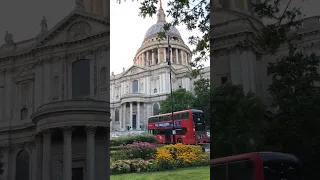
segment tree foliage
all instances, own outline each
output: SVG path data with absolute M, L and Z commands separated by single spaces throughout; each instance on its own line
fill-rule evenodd
M 205 115 L 205 118 L 206 124 L 209 128 L 210 124 L 210 85 L 210 81 L 209 79 L 201 78 L 200 79 L 194 82 L 194 90 L 195 98 L 193 106 L 194 109 L 198 109 L 203 111 Z
M 229 84 L 215 88 L 211 93 L 211 124 L 213 137 L 211 143 L 212 158 L 248 152 L 257 151 L 259 150 L 263 143 L 263 138 L 261 134 L 264 128 L 263 116 L 264 114 L 264 107 L 258 98 L 252 93 L 245 94 L 241 85 L 227 85 Z
M 269 132 L 266 136 L 269 146 L 280 151 L 294 154 L 299 157 L 305 167 L 307 167 L 305 170 L 306 179 L 310 179 L 312 178 L 319 179 L 320 176 L 314 173 L 317 168 L 317 163 L 320 159 L 320 158 L 316 158 L 320 148 L 319 142 L 320 138 L 320 130 L 319 132 L 320 123 L 319 119 L 320 113 L 320 91 L 319 86 L 320 76 L 318 72 L 318 68 L 320 63 L 320 57 L 313 53 L 309 55 L 300 52 L 296 52 L 296 48 L 291 47 L 288 56 L 283 57 L 275 63 L 269 65 L 268 72 L 272 77 L 272 83 L 269 87 L 269 90 L 273 98 L 273 104 L 279 107 L 280 114 L 275 120 L 270 123 Z
M 167 96 L 167 98 L 161 102 L 160 107 L 160 113 L 167 113 L 172 112 L 172 104 L 173 106 L 173 110 L 174 112 L 183 110 L 190 109 L 193 107 L 195 97 L 194 96 L 191 92 L 184 90 L 186 89 L 180 88 L 179 89 L 173 92 L 171 97 L 171 94 Z M 171 98 L 172 97 L 174 98 Z
M 194 77 L 198 76 L 203 67 L 203 62 L 209 60 L 210 46 L 210 0 L 195 0 L 191 1 L 185 0 L 168 0 L 167 5 L 168 9 L 166 11 L 168 16 L 172 17 L 172 21 L 169 22 L 164 25 L 163 31 L 158 33 L 158 39 L 162 40 L 167 38 L 166 35 L 171 26 L 185 25 L 187 30 L 192 31 L 197 30 L 202 34 L 198 36 L 193 36 L 189 37 L 189 44 L 195 45 L 195 49 L 193 49 L 193 54 L 195 57 L 194 61 L 191 64 L 194 68 L 190 74 Z M 144 18 L 147 17 L 153 17 L 156 13 L 159 0 L 136 0 L 140 1 L 141 5 L 139 15 Z M 121 0 L 117 1 L 121 4 Z

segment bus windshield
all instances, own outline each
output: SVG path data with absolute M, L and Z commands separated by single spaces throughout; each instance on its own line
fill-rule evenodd
M 201 112 L 193 112 L 193 120 L 195 128 L 195 131 L 205 131 L 206 129 L 205 121 L 204 118 L 204 114 Z
M 302 180 L 301 174 L 301 168 L 299 163 L 291 161 L 283 161 L 277 160 L 273 160 L 271 161 L 267 161 L 263 163 L 264 170 L 265 180 Z

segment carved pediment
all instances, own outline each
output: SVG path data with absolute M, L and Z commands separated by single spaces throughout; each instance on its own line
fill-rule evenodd
M 106 31 L 109 27 L 109 23 L 105 20 L 91 15 L 87 13 L 73 12 L 70 14 L 50 30 L 43 36 L 39 38 L 36 46 L 38 47 L 56 44 L 66 42 L 78 40 Z
M 146 71 L 146 69 L 140 67 L 134 66 L 132 66 L 132 67 L 125 71 L 123 75 L 123 76 L 132 75 L 138 74 Z

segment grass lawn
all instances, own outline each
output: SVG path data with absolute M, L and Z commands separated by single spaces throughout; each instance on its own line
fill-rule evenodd
M 183 168 L 181 169 L 170 171 L 155 172 L 141 173 L 122 174 L 120 175 L 112 175 L 110 176 L 110 180 L 168 180 L 166 179 L 171 180 L 169 179 L 176 180 L 189 180 L 187 179 L 194 180 L 209 180 L 210 178 L 210 168 L 209 166 L 205 166 L 203 167 Z

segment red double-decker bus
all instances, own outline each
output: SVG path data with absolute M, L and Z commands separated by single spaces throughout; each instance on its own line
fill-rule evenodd
M 284 153 L 272 152 L 255 152 L 249 153 L 236 155 L 227 157 L 212 159 L 210 163 L 211 167 L 210 173 L 210 178 L 213 180 L 302 180 L 302 170 L 300 161 L 293 155 Z
M 207 135 L 207 131 L 203 111 L 199 110 L 192 109 L 190 110 L 185 110 L 173 113 L 174 124 L 176 132 L 175 138 L 177 143 L 190 144 L 196 144 L 209 142 L 209 139 Z M 171 112 L 166 114 L 162 114 L 150 117 L 148 121 L 148 129 L 149 133 L 155 135 L 160 143 L 170 144 L 173 140 L 172 132 L 172 128 L 173 122 L 172 124 Z

